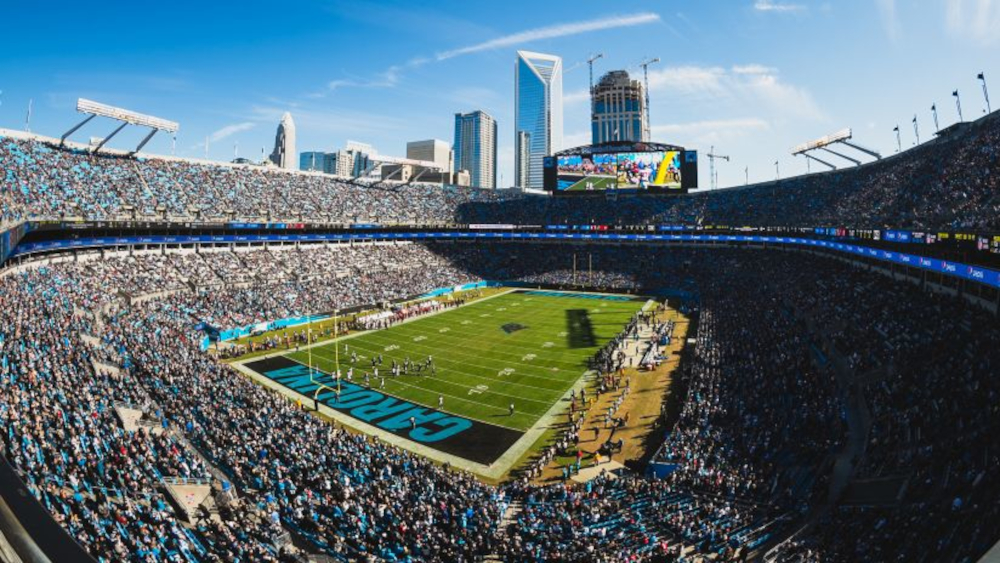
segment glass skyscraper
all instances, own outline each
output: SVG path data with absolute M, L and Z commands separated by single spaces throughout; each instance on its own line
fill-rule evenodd
M 455 113 L 454 152 L 455 170 L 469 170 L 471 186 L 493 189 L 497 187 L 496 175 L 497 149 L 497 124 L 493 117 L 482 111 L 475 111 L 467 114 Z
M 518 51 L 515 72 L 515 175 L 520 187 L 543 189 L 543 159 L 562 148 L 563 122 L 563 111 L 562 62 L 561 57 L 525 51 Z

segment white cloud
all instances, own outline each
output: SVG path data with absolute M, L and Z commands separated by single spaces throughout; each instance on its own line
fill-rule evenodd
M 757 0 L 754 5 L 755 10 L 763 12 L 775 12 L 780 13 L 797 12 L 806 11 L 806 5 L 775 2 L 768 0 Z
M 683 94 L 714 95 L 721 95 L 726 91 L 723 83 L 726 73 L 725 69 L 720 67 L 679 66 L 649 71 L 649 88 L 651 93 L 660 90 L 672 90 Z
M 249 130 L 256 126 L 256 124 L 251 122 L 244 122 L 240 123 L 228 125 L 210 134 L 209 138 L 210 142 L 217 142 L 222 140 L 235 134 Z
M 721 120 L 709 120 L 675 124 L 652 126 L 652 137 L 657 138 L 668 138 L 677 143 L 692 146 L 705 146 L 723 143 L 756 132 L 770 129 L 770 123 L 762 118 L 752 117 Z
M 876 0 L 877 5 L 882 18 L 883 25 L 888 36 L 891 41 L 896 42 L 900 35 L 901 30 L 897 16 L 895 0 Z
M 314 99 L 323 98 L 331 92 L 348 87 L 373 88 L 390 88 L 397 85 L 404 71 L 420 67 L 434 61 L 442 61 L 460 56 L 493 49 L 512 46 L 539 40 L 571 36 L 597 31 L 642 25 L 661 21 L 660 16 L 654 13 L 645 12 L 627 15 L 602 17 L 598 19 L 566 23 L 523 31 L 499 37 L 484 42 L 437 53 L 433 59 L 425 57 L 415 57 L 404 63 L 391 66 L 382 72 L 370 78 L 356 78 L 352 77 L 333 80 L 327 83 L 325 90 L 306 94 L 304 97 Z
M 760 118 L 736 118 L 738 119 L 720 120 L 709 120 L 685 123 L 683 124 L 673 124 L 654 126 L 652 130 L 662 133 L 681 133 L 702 132 L 707 130 L 718 129 L 743 130 L 752 129 L 764 129 L 768 127 L 768 122 Z
M 590 20 L 558 24 L 519 32 L 499 37 L 483 42 L 438 53 L 435 58 L 440 61 L 463 55 L 505 47 L 509 47 L 539 40 L 563 37 L 616 28 L 636 26 L 660 21 L 660 16 L 654 13 L 647 12 L 620 16 L 608 16 Z
M 736 65 L 732 67 L 732 72 L 736 74 L 747 75 L 755 75 L 776 74 L 777 70 L 772 67 L 769 67 L 757 64 L 751 64 L 747 65 Z
M 726 102 L 735 103 L 758 102 L 775 113 L 789 118 L 824 119 L 824 115 L 807 90 L 784 82 L 780 77 L 777 69 L 759 64 L 735 65 L 731 68 L 689 66 L 671 67 L 649 72 L 650 93 L 662 92 L 671 96 L 688 97 L 695 101 L 717 103 Z
M 946 24 L 949 32 L 956 37 L 965 38 L 970 38 L 981 45 L 988 46 L 1000 42 L 1000 0 L 946 0 Z
M 808 92 L 804 89 L 782 82 L 776 74 L 753 75 L 740 84 L 741 88 L 755 96 L 762 102 L 775 111 L 794 117 L 814 119 L 823 119 L 824 115 Z

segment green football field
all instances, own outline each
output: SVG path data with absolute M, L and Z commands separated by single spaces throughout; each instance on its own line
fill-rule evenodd
M 381 330 L 369 332 L 288 354 L 289 358 L 329 374 L 335 371 L 336 346 L 340 346 L 339 359 L 342 374 L 346 374 L 352 351 L 359 356 L 354 372 L 354 384 L 363 384 L 365 371 L 371 373 L 371 359 L 381 354 L 383 359 L 378 373 L 385 378 L 384 392 L 437 410 L 439 396 L 444 398 L 443 411 L 487 423 L 522 431 L 531 428 L 580 378 L 588 368 L 588 360 L 608 341 L 622 331 L 631 316 L 642 308 L 646 299 L 618 296 L 518 290 Z M 396 377 L 390 376 L 392 360 L 402 363 L 407 356 L 412 362 L 422 362 L 432 355 L 437 373 L 431 376 L 429 370 Z M 380 380 L 372 378 L 371 387 L 380 390 Z M 515 405 L 515 415 L 508 415 L 511 402 Z
M 593 191 L 613 189 L 617 187 L 617 178 L 613 176 L 588 176 L 568 187 L 565 191 L 587 191 L 587 185 L 589 181 L 593 186 Z

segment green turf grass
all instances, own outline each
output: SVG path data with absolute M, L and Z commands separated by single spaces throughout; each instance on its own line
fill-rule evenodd
M 378 373 L 385 378 L 385 393 L 436 409 L 439 395 L 444 397 L 443 411 L 469 418 L 518 430 L 528 430 L 587 370 L 587 360 L 604 344 L 622 331 L 629 318 L 643 307 L 644 299 L 618 301 L 582 297 L 579 293 L 554 296 L 514 292 L 395 326 L 311 348 L 312 365 L 326 373 L 334 372 L 335 346 L 339 346 L 341 371 L 345 378 L 352 351 L 359 355 L 352 382 L 363 385 L 363 374 L 371 371 L 371 358 L 382 354 L 383 362 Z M 412 362 L 422 362 L 432 354 L 437 374 L 432 376 L 428 370 L 392 378 L 390 369 L 393 358 L 400 363 L 408 356 Z M 309 364 L 309 350 L 300 350 L 286 355 L 300 363 Z M 514 324 L 525 328 L 508 332 L 502 327 Z M 372 377 L 370 386 L 379 390 L 380 380 Z M 515 405 L 514 416 L 507 414 L 510 403 Z M 325 383 L 332 385 L 331 378 L 324 378 Z
M 617 188 L 617 178 L 613 176 L 588 176 L 569 187 L 564 191 L 587 191 L 587 183 L 589 182 L 593 184 L 593 191 L 599 191 Z

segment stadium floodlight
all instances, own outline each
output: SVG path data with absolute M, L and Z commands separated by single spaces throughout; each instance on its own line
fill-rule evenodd
M 801 144 L 793 148 L 791 152 L 795 155 L 817 149 L 838 142 L 852 138 L 852 131 L 849 127 L 841 130 L 813 141 Z
M 179 127 L 178 123 L 163 119 L 138 113 L 128 110 L 111 106 L 81 98 L 77 101 L 77 112 L 106 117 L 125 122 L 133 125 L 150 127 L 156 129 L 172 133 L 177 131 Z
M 857 158 L 835 151 L 830 148 L 833 144 L 840 144 L 871 156 L 876 159 L 881 159 L 881 155 L 877 152 L 859 145 L 852 141 L 853 133 L 851 128 L 846 128 L 812 141 L 800 144 L 791 149 L 791 155 L 796 156 L 803 155 L 829 167 L 831 164 L 807 153 L 814 151 L 821 150 L 848 161 L 859 166 L 862 162 Z
M 61 144 L 65 143 L 66 139 L 90 121 L 95 117 L 106 117 L 121 122 L 121 125 L 105 138 L 95 147 L 94 152 L 98 151 L 114 136 L 128 125 L 132 125 L 151 128 L 150 132 L 140 143 L 132 153 L 138 153 L 158 131 L 164 131 L 170 133 L 176 133 L 179 129 L 179 124 L 175 122 L 108 105 L 90 100 L 79 98 L 77 104 L 77 111 L 88 115 L 88 117 L 65 133 L 61 138 Z

